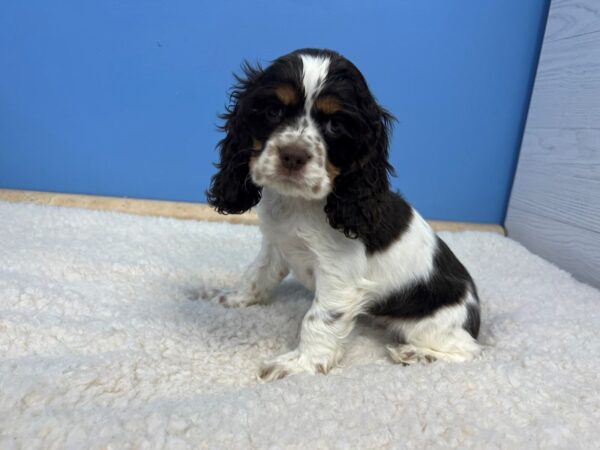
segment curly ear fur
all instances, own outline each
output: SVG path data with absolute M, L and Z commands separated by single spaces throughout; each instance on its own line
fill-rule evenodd
M 261 197 L 261 189 L 252 182 L 249 172 L 249 160 L 254 151 L 252 137 L 247 130 L 247 125 L 244 121 L 247 97 L 264 71 L 260 66 L 252 67 L 249 63 L 245 62 L 242 67 L 245 78 L 234 74 L 237 82 L 230 93 L 230 104 L 219 118 L 226 122 L 218 128 L 227 134 L 218 144 L 220 155 L 220 162 L 214 165 L 220 170 L 211 179 L 211 184 L 209 189 L 206 193 L 208 203 L 216 209 L 220 214 L 240 214 L 248 210 L 257 204 Z
M 381 223 L 385 210 L 387 197 L 389 193 L 389 185 L 388 174 L 394 174 L 394 170 L 388 161 L 388 154 L 389 136 L 394 118 L 391 114 L 377 104 L 371 95 L 367 92 L 362 116 L 365 139 L 361 143 L 363 158 L 355 163 L 353 167 L 343 171 L 335 179 L 332 193 L 328 196 L 325 210 L 329 222 L 332 227 L 342 230 L 348 238 L 364 238 L 375 232 Z

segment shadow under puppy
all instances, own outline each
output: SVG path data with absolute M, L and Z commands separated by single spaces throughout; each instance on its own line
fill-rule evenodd
M 465 361 L 473 358 L 481 350 L 476 340 L 480 324 L 479 302 L 475 285 L 467 270 L 421 216 L 398 194 L 390 191 L 388 176 L 393 170 L 388 161 L 388 145 L 392 116 L 377 104 L 359 70 L 343 56 L 331 50 L 301 49 L 279 58 L 265 69 L 244 64 L 244 77 L 239 77 L 231 95 L 231 105 L 223 116 L 225 137 L 219 144 L 220 161 L 206 198 L 222 214 L 241 214 L 256 205 L 263 237 L 260 253 L 245 273 L 237 290 L 217 294 L 214 300 L 227 306 L 236 307 L 267 302 L 272 291 L 290 271 L 303 284 L 315 293 L 312 304 L 302 321 L 298 348 L 263 363 L 257 375 L 266 381 L 301 372 L 326 373 L 342 358 L 342 341 L 353 329 L 357 316 L 367 314 L 375 317 L 397 336 L 400 344 L 387 348 L 393 361 L 406 364 L 433 360 Z

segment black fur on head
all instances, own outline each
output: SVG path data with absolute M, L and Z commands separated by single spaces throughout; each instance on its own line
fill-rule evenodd
M 253 67 L 246 62 L 242 66 L 244 76 L 234 75 L 237 81 L 230 94 L 230 103 L 225 112 L 218 117 L 226 122 L 219 129 L 227 134 L 217 145 L 220 152 L 220 162 L 215 165 L 219 170 L 211 179 L 211 184 L 209 189 L 206 193 L 208 203 L 216 209 L 220 214 L 240 214 L 250 209 L 259 202 L 261 195 L 261 189 L 252 182 L 249 173 L 249 160 L 254 151 L 253 146 L 253 138 L 249 130 L 250 125 L 247 121 L 249 105 L 246 104 L 248 98 L 257 85 L 263 71 L 260 66 Z
M 301 194 L 311 198 L 326 199 L 324 208 L 329 224 L 349 237 L 371 242 L 378 236 L 387 235 L 390 204 L 389 175 L 393 170 L 388 161 L 389 137 L 393 116 L 376 103 L 361 72 L 347 59 L 332 50 L 302 49 L 281 57 L 264 69 L 243 65 L 244 77 L 237 77 L 226 113 L 220 117 L 226 121 L 221 128 L 227 135 L 219 144 L 220 161 L 217 165 L 218 173 L 212 177 L 210 189 L 207 193 L 208 202 L 221 213 L 240 214 L 256 205 L 261 197 L 261 186 L 268 186 L 284 195 L 292 195 L 271 179 L 264 181 L 267 166 L 281 157 L 281 141 L 286 135 L 306 136 L 312 132 L 312 142 L 298 136 L 298 142 L 312 146 L 312 164 L 322 160 L 322 172 L 326 167 L 329 180 L 327 190 L 321 193 L 319 183 L 307 186 Z M 319 80 L 317 89 L 304 78 L 307 72 Z M 324 60 L 328 61 L 323 75 L 314 67 Z M 321 145 L 325 150 L 326 162 L 316 151 Z M 311 186 L 316 197 L 311 197 Z M 251 159 L 255 165 L 250 169 Z
M 348 142 L 342 152 L 352 155 L 350 161 L 344 161 L 340 166 L 340 173 L 335 179 L 333 191 L 327 198 L 325 209 L 329 223 L 332 227 L 342 230 L 347 237 L 368 240 L 369 236 L 381 230 L 389 203 L 390 188 L 388 176 L 395 173 L 388 161 L 389 138 L 394 117 L 376 102 L 363 76 L 353 64 L 344 59 L 340 69 L 352 80 L 356 105 L 354 122 L 355 130 L 352 134 L 352 143 Z M 352 148 L 352 152 L 348 152 L 348 148 Z

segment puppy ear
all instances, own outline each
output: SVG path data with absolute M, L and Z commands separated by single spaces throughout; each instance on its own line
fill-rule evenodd
M 248 98 L 263 72 L 260 66 L 253 67 L 245 61 L 242 67 L 244 77 L 234 75 L 237 81 L 230 94 L 230 105 L 226 108 L 226 112 L 218 117 L 226 122 L 218 128 L 227 134 L 218 144 L 220 155 L 220 162 L 214 165 L 220 170 L 211 179 L 210 187 L 206 194 L 208 203 L 216 209 L 220 214 L 240 214 L 250 209 L 259 202 L 261 195 L 261 189 L 252 182 L 249 171 L 249 161 L 254 151 L 252 137 L 248 129 L 249 125 L 245 119 L 248 112 Z
M 388 149 L 392 123 L 395 119 L 391 114 L 377 104 L 369 94 L 369 98 L 362 107 L 362 134 L 363 138 L 359 154 L 363 156 L 347 169 L 342 171 L 335 179 L 332 193 L 328 196 L 325 210 L 330 225 L 334 228 L 342 230 L 348 238 L 364 238 L 375 233 L 382 223 L 382 218 L 385 212 L 389 190 L 389 183 L 388 174 L 394 174 L 393 168 L 388 161 Z

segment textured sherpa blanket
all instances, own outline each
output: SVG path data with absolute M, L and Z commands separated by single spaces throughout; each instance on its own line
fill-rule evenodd
M 311 294 L 290 278 L 275 291 L 272 305 L 229 310 L 201 298 L 211 288 L 236 286 L 245 265 L 251 261 L 259 247 L 260 236 L 257 227 L 145 217 L 54 207 L 0 202 L 0 449 L 31 448 L 455 448 L 597 448 L 600 437 L 600 294 L 507 238 L 489 233 L 440 233 L 473 274 L 482 300 L 482 358 L 468 363 L 436 363 L 406 367 L 392 364 L 384 350 L 386 338 L 363 321 L 349 339 L 343 365 L 328 375 L 299 375 L 263 385 L 254 378 L 260 361 L 294 347 L 301 318 L 309 306 Z

